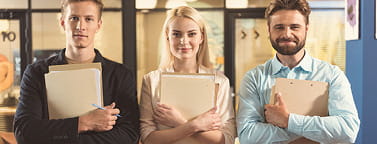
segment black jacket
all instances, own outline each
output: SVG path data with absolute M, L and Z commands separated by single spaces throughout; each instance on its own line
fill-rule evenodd
M 65 119 L 49 120 L 44 74 L 48 72 L 48 66 L 55 65 L 67 64 L 65 57 L 65 49 L 62 49 L 58 55 L 39 61 L 27 66 L 22 78 L 21 85 L 21 89 L 19 101 L 15 117 L 14 130 L 18 144 L 105 144 L 130 144 L 137 143 L 139 136 L 139 113 L 136 92 L 134 74 L 128 68 L 121 64 L 109 60 L 101 56 L 101 54 L 95 49 L 96 56 L 93 62 L 101 62 L 102 68 L 103 96 L 104 105 L 108 105 L 115 101 L 116 107 L 120 109 L 120 113 L 123 117 L 118 118 L 115 125 L 112 130 L 104 132 L 92 132 L 78 133 L 78 117 L 69 118 Z

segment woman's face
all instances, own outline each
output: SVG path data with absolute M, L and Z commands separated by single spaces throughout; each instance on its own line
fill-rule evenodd
M 179 17 L 174 20 L 168 25 L 168 33 L 167 31 L 169 45 L 170 47 L 170 51 L 174 57 L 180 60 L 189 60 L 187 59 L 193 60 L 191 59 L 196 60 L 197 52 L 198 54 L 200 44 L 202 43 L 203 39 L 202 33 L 198 24 L 196 23 L 191 19 L 189 18 Z

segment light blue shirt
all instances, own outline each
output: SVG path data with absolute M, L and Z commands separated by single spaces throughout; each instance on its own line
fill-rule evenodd
M 321 143 L 354 143 L 359 129 L 359 120 L 357 111 L 354 102 L 349 82 L 344 73 L 336 66 L 331 65 L 323 61 L 313 58 L 306 52 L 305 56 L 297 66 L 291 69 L 282 65 L 276 57 L 257 67 L 247 72 L 244 77 L 240 87 L 240 99 L 237 117 L 237 129 L 239 138 L 241 144 L 249 144 L 256 143 L 260 144 L 269 143 L 287 143 L 302 136 Z M 266 122 L 264 115 L 264 105 L 269 104 L 271 89 L 275 82 L 275 78 L 284 78 L 329 82 L 329 95 L 328 104 L 329 116 L 325 117 L 313 116 L 307 116 L 290 113 L 289 116 L 288 128 L 280 128 Z

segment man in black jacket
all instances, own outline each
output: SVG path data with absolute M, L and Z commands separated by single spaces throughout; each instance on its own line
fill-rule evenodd
M 94 36 L 100 28 L 102 24 L 101 17 L 103 6 L 101 0 L 63 0 L 62 5 L 62 15 L 60 23 L 64 30 L 66 35 L 66 48 L 60 51 L 58 55 L 37 62 L 28 66 L 24 73 L 21 84 L 21 94 L 15 117 L 14 130 L 18 144 L 65 144 L 69 143 L 76 144 L 128 144 L 137 143 L 139 135 L 139 113 L 137 101 L 134 75 L 128 68 L 121 64 L 109 60 L 103 57 L 98 50 L 94 49 Z M 82 63 L 91 63 L 94 62 L 100 62 L 102 66 L 103 97 L 103 101 L 105 105 L 105 110 L 97 109 L 83 115 L 70 118 L 49 120 L 45 81 L 44 74 L 48 73 L 48 67 L 52 65 L 56 65 Z M 116 113 L 122 115 L 122 117 L 115 117 Z

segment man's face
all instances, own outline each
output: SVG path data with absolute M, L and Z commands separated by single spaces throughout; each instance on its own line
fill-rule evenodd
M 273 47 L 277 52 L 283 55 L 294 55 L 304 47 L 306 39 L 306 35 L 308 28 L 305 17 L 299 12 L 296 10 L 280 10 L 271 15 L 270 17 L 269 32 L 270 36 L 270 40 Z
M 64 30 L 66 34 L 66 38 L 67 46 L 70 47 L 79 48 L 94 47 L 94 36 L 101 26 L 102 22 L 99 17 L 99 10 L 94 2 L 86 1 L 81 2 L 74 2 L 69 4 L 65 9 L 65 14 L 61 19 L 60 23 Z

